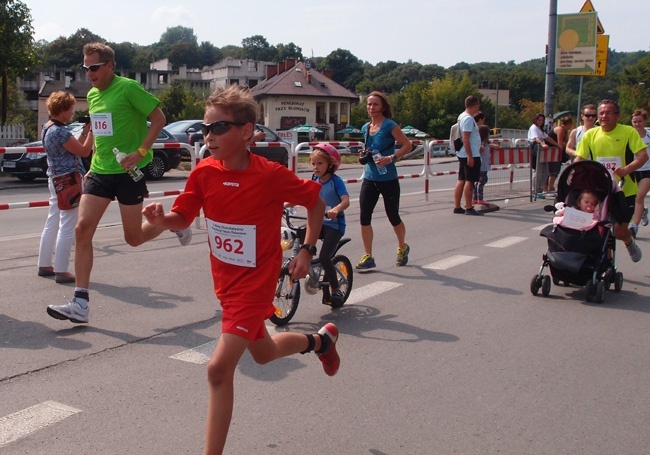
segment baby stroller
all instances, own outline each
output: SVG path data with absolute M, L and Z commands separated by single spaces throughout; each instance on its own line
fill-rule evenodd
M 558 178 L 558 193 L 556 201 L 572 208 L 581 192 L 587 190 L 597 195 L 600 205 L 597 215 L 598 222 L 583 230 L 566 227 L 562 223 L 546 226 L 539 234 L 547 238 L 548 250 L 543 256 L 543 263 L 539 271 L 531 280 L 530 287 L 532 295 L 537 295 L 540 288 L 543 296 L 548 296 L 551 288 L 551 279 L 555 285 L 573 285 L 584 286 L 586 302 L 604 303 L 605 295 L 613 283 L 615 292 L 621 291 L 623 284 L 623 274 L 617 271 L 615 263 L 615 236 L 613 230 L 613 224 L 608 213 L 608 207 L 616 198 L 617 192 L 621 191 L 607 169 L 600 163 L 593 161 L 578 161 L 568 166 Z M 548 211 L 555 211 L 560 204 L 544 207 Z M 546 267 L 550 269 L 550 276 L 543 274 Z M 585 212 L 574 211 L 581 214 Z

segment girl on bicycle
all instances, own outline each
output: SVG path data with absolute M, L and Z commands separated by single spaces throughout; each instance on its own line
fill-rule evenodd
M 313 172 L 312 179 L 322 184 L 320 196 L 325 202 L 326 208 L 325 217 L 319 238 L 323 240 L 319 256 L 326 279 L 331 289 L 331 304 L 335 307 L 343 305 L 343 295 L 340 290 L 336 270 L 332 262 L 332 256 L 338 243 L 344 234 L 346 225 L 344 211 L 350 204 L 349 194 L 343 180 L 335 174 L 341 164 L 341 157 L 335 147 L 326 143 L 319 143 L 314 147 L 310 157 L 310 162 Z

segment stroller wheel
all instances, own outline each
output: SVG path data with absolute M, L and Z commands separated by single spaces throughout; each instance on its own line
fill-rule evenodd
M 550 294 L 551 284 L 551 280 L 550 276 L 546 275 L 544 275 L 542 281 L 542 295 L 545 297 L 549 295 Z
M 585 286 L 585 295 L 586 293 L 585 299 L 587 302 L 591 302 L 594 296 L 595 292 L 595 286 L 593 282 L 592 281 L 588 281 Z
M 604 281 L 599 281 L 596 285 L 596 289 L 594 299 L 595 303 L 597 303 L 601 304 L 604 302 L 606 293 L 606 286 Z
M 537 295 L 542 284 L 542 278 L 536 274 L 531 280 L 530 284 L 530 288 L 532 295 Z
M 623 285 L 623 273 L 621 272 L 616 272 L 614 280 L 614 291 L 619 293 L 622 289 Z

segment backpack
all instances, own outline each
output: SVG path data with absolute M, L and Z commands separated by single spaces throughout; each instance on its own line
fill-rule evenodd
M 459 122 L 457 122 L 450 128 L 450 143 L 453 147 L 454 151 L 458 152 L 463 146 L 463 142 L 460 136 Z

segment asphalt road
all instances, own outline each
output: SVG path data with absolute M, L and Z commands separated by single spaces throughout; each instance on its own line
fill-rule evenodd
M 355 274 L 351 301 L 336 312 L 320 304 L 317 296 L 303 295 L 296 317 L 284 330 L 311 332 L 331 320 L 340 327 L 341 369 L 336 377 L 326 377 L 315 355 L 290 357 L 260 367 L 245 355 L 237 371 L 235 412 L 227 447 L 227 454 L 278 454 L 333 453 L 358 455 L 449 454 L 650 454 L 649 418 L 650 274 L 647 263 L 650 252 L 647 227 L 640 230 L 638 242 L 647 257 L 634 265 L 622 247 L 616 260 L 626 279 L 621 293 L 609 293 L 603 305 L 585 303 L 581 289 L 552 286 L 550 297 L 531 296 L 529 280 L 538 271 L 546 245 L 538 230 L 551 220 L 540 202 L 513 200 L 481 218 L 452 214 L 451 191 L 436 191 L 427 198 L 421 193 L 402 197 L 402 210 L 411 251 L 408 267 L 395 268 L 395 237 L 381 209 L 374 215 L 376 271 Z M 205 229 L 195 230 L 192 244 L 182 248 L 171 233 L 135 249 L 124 243 L 120 226 L 108 223 L 97 231 L 91 290 L 91 324 L 78 326 L 46 316 L 45 306 L 71 296 L 73 288 L 36 275 L 37 233 L 0 239 L 0 454 L 202 454 L 207 397 L 205 363 L 220 332 L 220 310 L 212 291 Z M 358 208 L 355 203 L 348 212 L 350 242 L 342 251 L 355 263 L 363 252 L 358 231 Z M 0 213 L 2 228 L 27 216 L 27 209 Z M 40 232 L 42 218 L 32 232 Z

